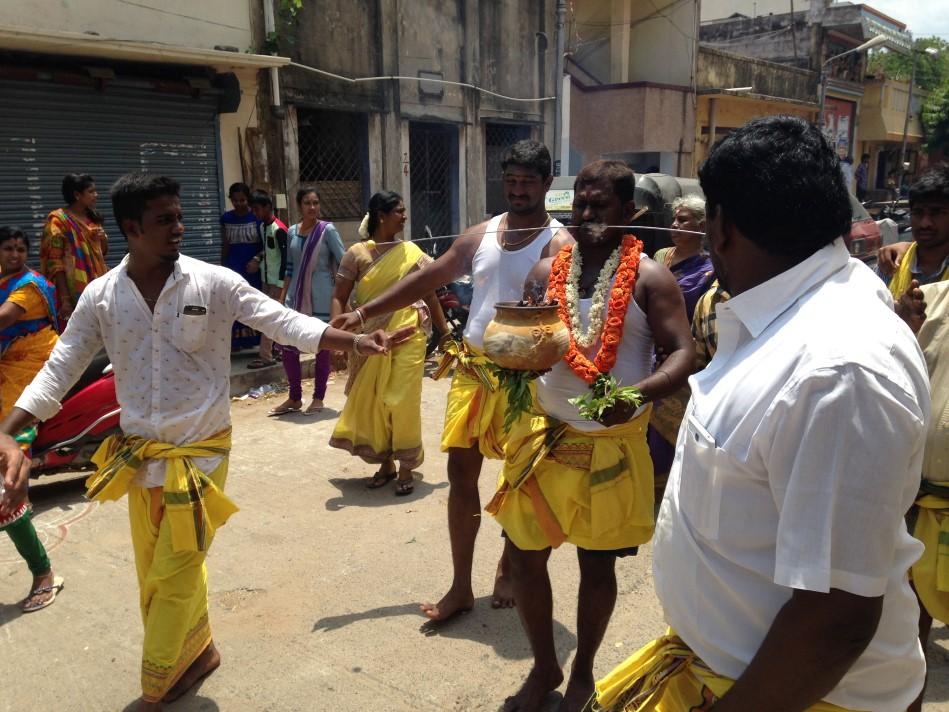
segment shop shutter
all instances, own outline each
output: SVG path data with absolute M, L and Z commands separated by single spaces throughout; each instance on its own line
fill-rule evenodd
M 31 238 L 31 264 L 38 263 L 39 238 L 48 211 L 62 206 L 61 179 L 68 172 L 90 173 L 95 179 L 99 193 L 98 208 L 103 215 L 110 243 L 108 263 L 115 266 L 126 252 L 125 241 L 113 218 L 109 196 L 110 185 L 122 174 L 139 169 L 171 176 L 180 182 L 185 229 L 184 253 L 218 264 L 220 260 L 220 230 L 218 222 L 222 207 L 216 95 L 194 97 L 108 83 L 103 90 L 35 81 L 0 80 L 0 96 L 4 97 L 0 126 L 0 225 L 20 226 Z

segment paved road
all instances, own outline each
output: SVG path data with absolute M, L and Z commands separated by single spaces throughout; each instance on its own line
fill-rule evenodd
M 390 489 L 367 492 L 361 484 L 370 467 L 326 446 L 336 412 L 329 410 L 320 417 L 291 416 L 281 420 L 264 417 L 272 402 L 234 402 L 234 448 L 227 490 L 242 509 L 219 534 L 209 560 L 211 619 L 224 664 L 192 694 L 166 709 L 240 711 L 493 710 L 516 689 L 531 666 L 529 650 L 514 611 L 492 611 L 488 604 L 494 568 L 502 547 L 497 525 L 488 518 L 482 529 L 475 561 L 476 610 L 447 626 L 433 630 L 418 611 L 418 603 L 440 595 L 449 582 L 450 564 L 445 525 L 447 493 L 445 458 L 437 449 L 447 383 L 426 381 L 424 396 L 426 462 L 414 496 L 396 499 Z M 81 479 L 34 487 L 40 531 L 50 549 L 56 573 L 66 576 L 66 590 L 50 609 L 24 617 L 14 604 L 28 589 L 29 576 L 6 537 L 0 539 L 0 643 L 3 685 L 0 708 L 7 710 L 123 710 L 137 698 L 141 629 L 124 502 L 99 506 L 82 501 Z M 618 562 L 619 601 L 596 664 L 600 675 L 665 628 L 651 582 L 651 551 L 645 546 L 639 557 Z M 575 648 L 576 560 L 572 549 L 566 546 L 552 557 L 556 639 L 562 660 L 569 662 Z M 949 632 L 938 627 L 930 655 L 932 701 L 926 711 L 949 710 Z M 491 463 L 482 477 L 482 499 L 490 497 L 498 467 Z M 331 384 L 328 406 L 342 407 L 342 383 Z M 20 669 L 10 675 L 14 652 Z

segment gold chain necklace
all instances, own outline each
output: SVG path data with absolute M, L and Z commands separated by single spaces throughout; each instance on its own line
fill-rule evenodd
M 501 245 L 503 250 L 510 251 L 528 243 L 539 235 L 544 230 L 549 226 L 551 219 L 547 214 L 547 218 L 543 225 L 538 228 L 521 240 L 512 243 L 507 241 L 505 237 L 502 237 Z M 505 231 L 507 228 L 507 218 L 505 215 Z

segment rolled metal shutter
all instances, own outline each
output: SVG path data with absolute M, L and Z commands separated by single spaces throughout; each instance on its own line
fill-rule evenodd
M 186 231 L 183 252 L 217 264 L 220 260 L 220 215 L 223 209 L 216 95 L 208 94 L 197 98 L 108 83 L 103 90 L 35 81 L 0 80 L 0 96 L 5 97 L 0 124 L 0 225 L 17 225 L 31 237 L 31 263 L 37 263 L 39 239 L 48 211 L 62 206 L 61 179 L 68 172 L 90 173 L 95 179 L 99 193 L 98 209 L 103 214 L 110 244 L 109 266 L 117 264 L 127 251 L 125 241 L 113 218 L 108 191 L 117 177 L 139 169 L 167 175 L 181 182 L 181 199 Z

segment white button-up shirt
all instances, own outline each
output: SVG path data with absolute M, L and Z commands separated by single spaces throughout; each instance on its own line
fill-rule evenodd
M 679 436 L 675 458 L 655 533 L 654 575 L 667 622 L 714 672 L 736 679 L 744 672 L 793 589 L 827 592 L 832 587 L 865 597 L 884 596 L 882 617 L 872 642 L 825 700 L 852 710 L 903 711 L 921 690 L 926 667 L 918 639 L 918 604 L 906 578 L 909 567 L 921 555 L 922 545 L 908 534 L 903 517 L 917 494 L 930 404 L 926 365 L 912 332 L 894 313 L 889 291 L 867 267 L 850 257 L 840 239 L 793 268 L 717 307 L 719 347 L 707 369 L 689 378 L 692 396 Z
M 61 400 L 103 346 L 113 365 L 118 403 L 121 407 L 121 429 L 126 433 L 177 445 L 204 440 L 230 426 L 231 329 L 235 319 L 258 330 L 282 344 L 293 345 L 305 352 L 317 352 L 326 323 L 290 310 L 252 287 L 234 271 L 181 255 L 157 299 L 153 313 L 126 272 L 128 258 L 111 271 L 90 283 L 81 295 L 67 327 L 43 368 L 15 404 L 43 421 L 58 413 Z M 141 486 L 161 486 L 164 482 L 164 462 L 152 460 L 134 481 Z M 213 460 L 200 459 L 195 462 L 206 471 L 216 466 Z

